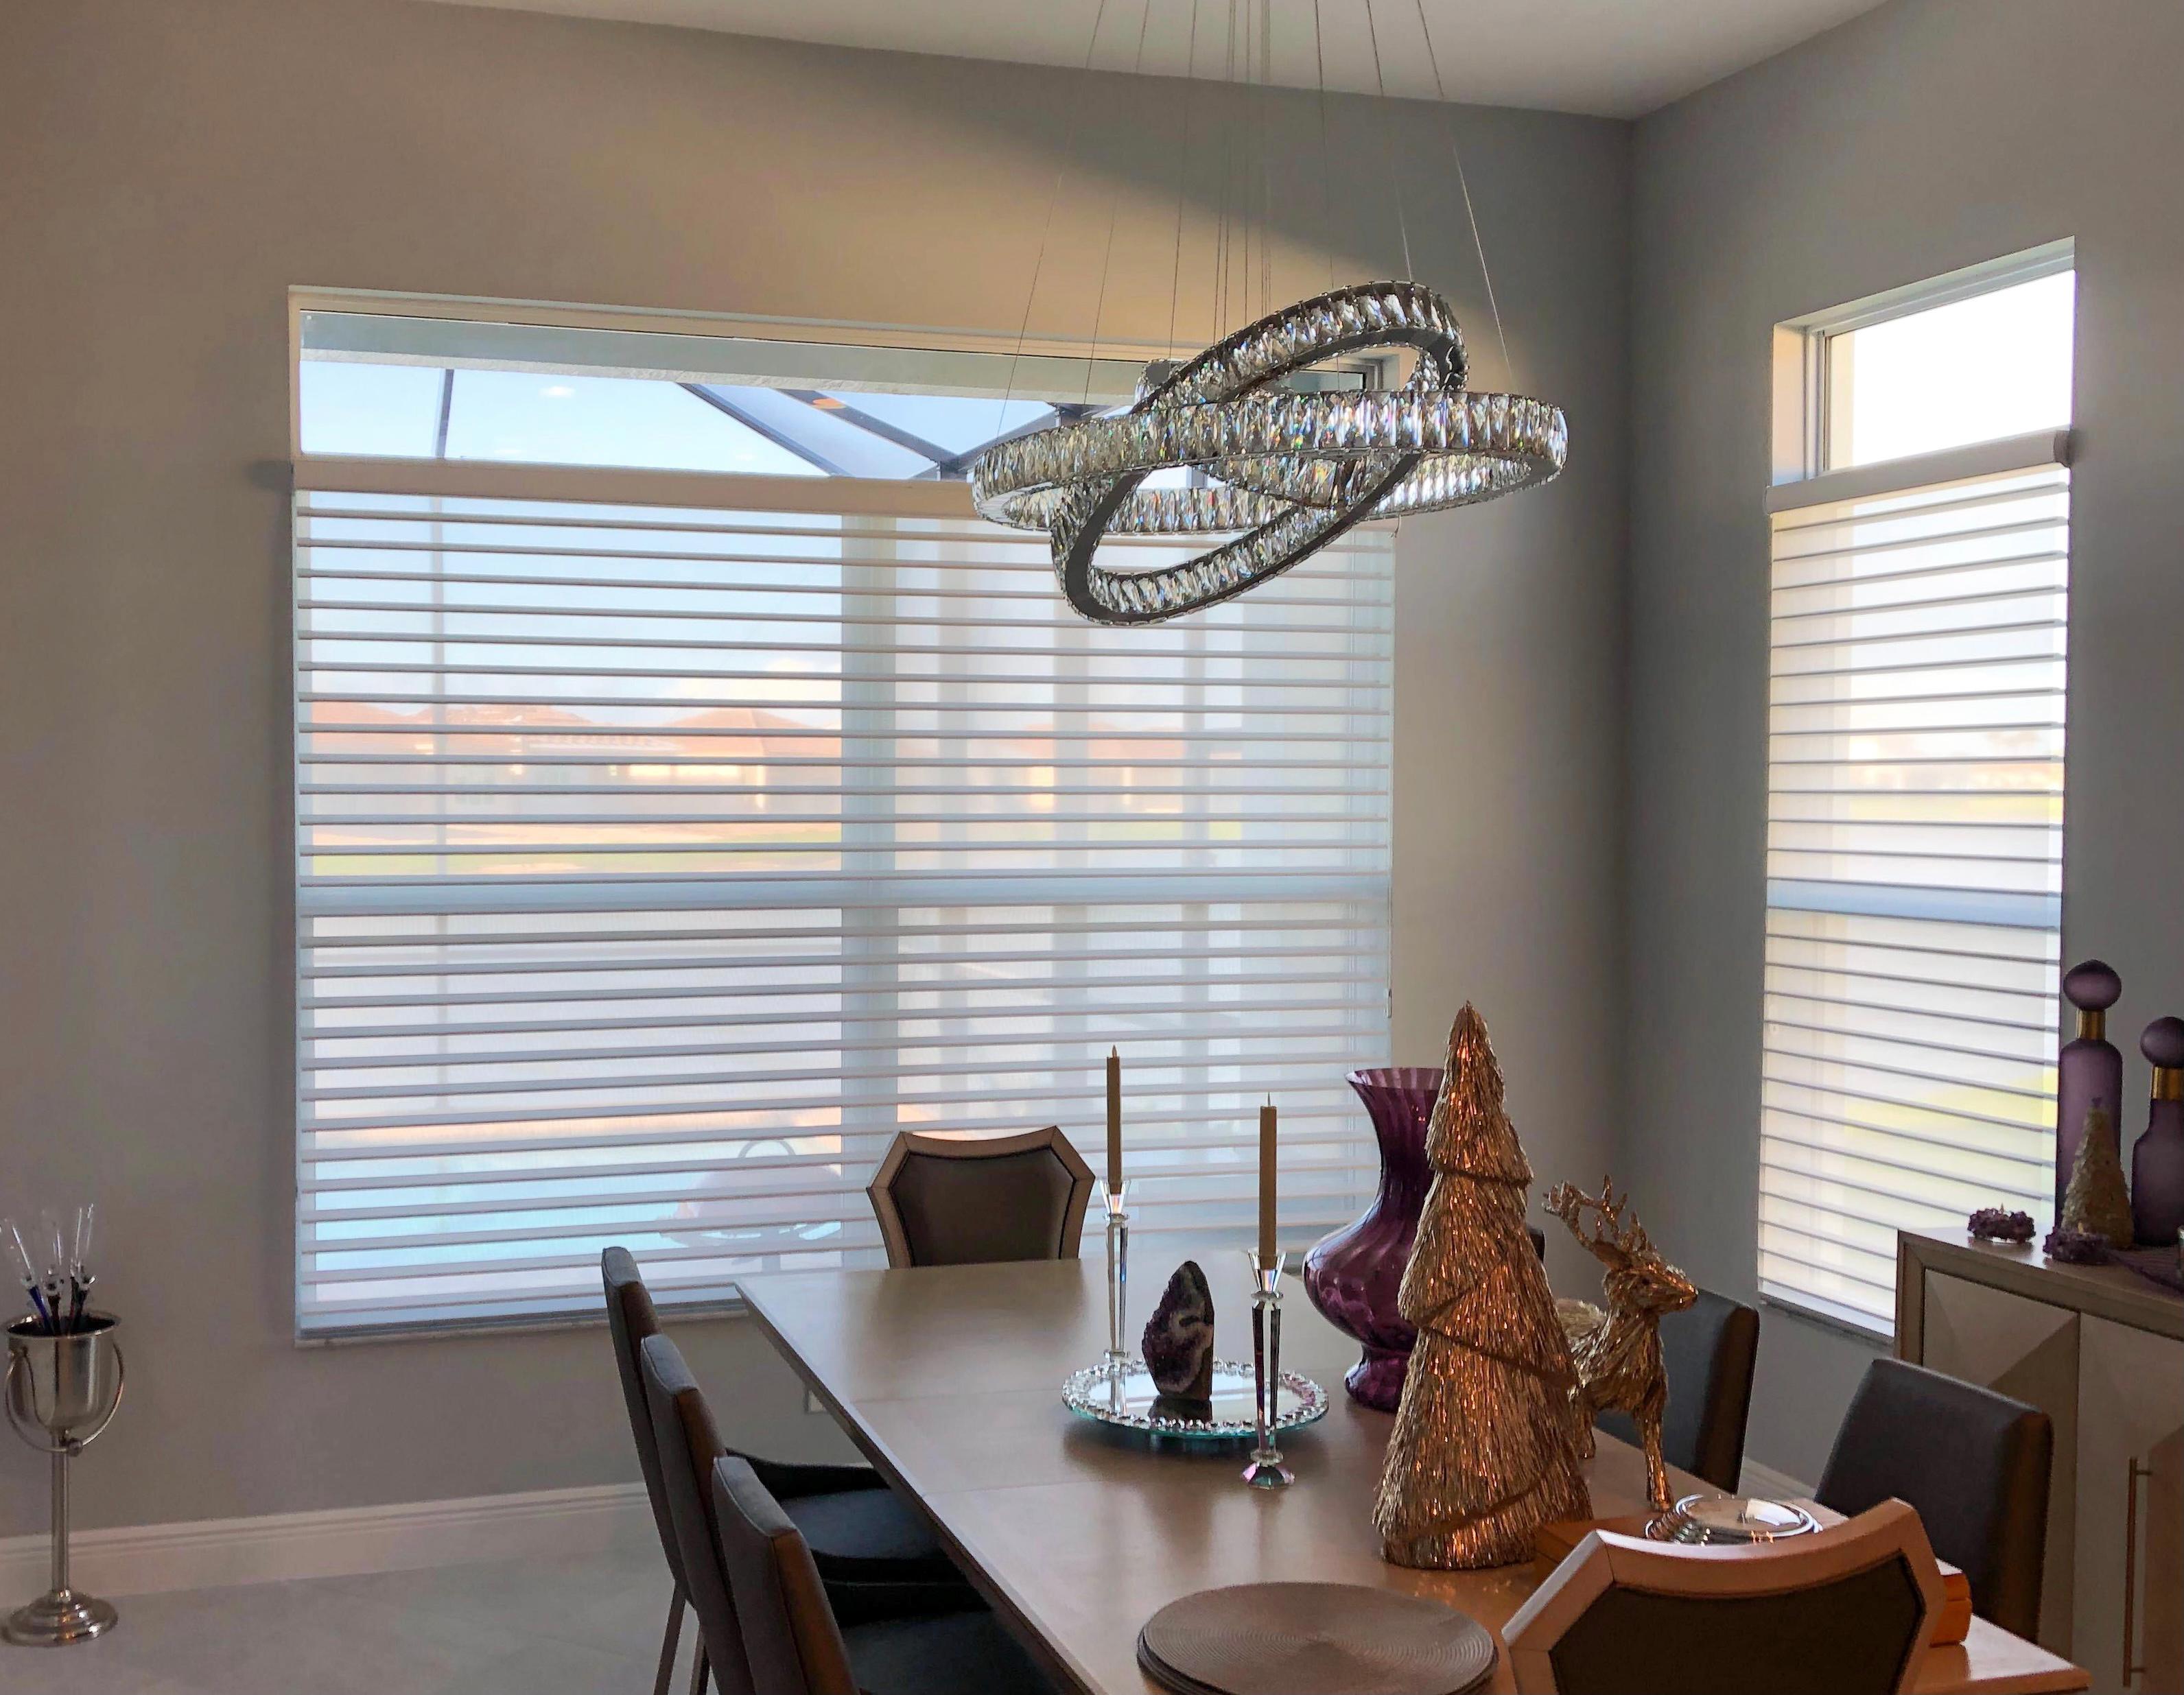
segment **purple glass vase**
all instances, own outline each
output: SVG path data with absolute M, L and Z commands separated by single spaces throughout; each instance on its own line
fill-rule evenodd
M 2120 996 L 2120 977 L 2106 963 L 2092 959 L 2073 967 L 2061 980 L 2064 997 L 2076 1010 L 2076 1037 L 2063 1045 L 2059 1053 L 2053 1220 L 2059 1223 L 2064 1198 L 2083 1138 L 2086 1114 L 2097 1100 L 2117 1115 L 2119 1146 L 2121 1140 L 2122 1062 L 2120 1052 L 2105 1039 L 2105 1014 Z
M 2150 1024 L 2142 1035 L 2141 1050 L 2153 1067 L 2148 1127 L 2137 1142 L 2133 1160 L 2131 1197 L 2137 1242 L 2140 1246 L 2173 1247 L 2184 1241 L 2184 1020 L 2166 1016 Z
M 1306 1291 L 1318 1310 L 1333 1325 L 1363 1344 L 1362 1358 L 1344 1379 L 1350 1394 L 1364 1406 L 1392 1412 L 1398 1405 L 1416 1333 L 1398 1311 L 1398 1296 L 1432 1175 L 1425 1156 L 1425 1132 L 1444 1076 L 1440 1068 L 1400 1067 L 1352 1071 L 1346 1079 L 1365 1105 L 1378 1138 L 1382 1166 L 1377 1195 L 1360 1219 L 1322 1239 L 1306 1256 L 1303 1271 Z

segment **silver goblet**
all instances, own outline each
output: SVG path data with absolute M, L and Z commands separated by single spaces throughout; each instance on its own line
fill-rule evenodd
M 125 1364 L 114 1335 L 119 1323 L 111 1314 L 83 1314 L 76 1331 L 58 1336 L 39 1333 L 35 1319 L 20 1320 L 6 1331 L 9 1353 L 3 1395 L 8 1419 L 27 1444 L 52 1456 L 52 1586 L 49 1592 L 15 1611 L 0 1628 L 0 1635 L 11 1643 L 57 1647 L 98 1636 L 114 1625 L 118 1614 L 110 1603 L 72 1591 L 69 1572 L 70 1461 L 105 1430 L 123 1395 Z

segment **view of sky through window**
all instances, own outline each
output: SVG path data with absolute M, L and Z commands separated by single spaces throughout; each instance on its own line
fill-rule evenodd
M 2066 270 L 1828 336 L 1829 469 L 1843 469 L 2067 425 L 2071 419 L 2075 292 L 2075 273 Z
M 994 437 L 1092 408 L 1062 408 L 1041 399 L 839 389 L 462 367 L 307 355 L 298 370 L 301 448 L 309 453 L 610 467 L 785 476 L 850 476 L 888 480 L 962 478 L 969 457 Z

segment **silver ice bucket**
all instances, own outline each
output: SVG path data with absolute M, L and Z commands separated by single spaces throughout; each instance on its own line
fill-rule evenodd
M 118 1321 L 109 1314 L 88 1313 L 80 1321 L 84 1327 L 75 1333 L 56 1337 L 37 1333 L 33 1319 L 25 1319 L 8 1327 L 7 1337 L 10 1353 L 6 1378 L 8 1416 L 28 1437 L 27 1425 L 40 1427 L 55 1439 L 92 1440 L 111 1415 L 120 1398 L 122 1366 L 114 1337 Z
M 110 1603 L 71 1588 L 69 1567 L 69 1492 L 70 1462 L 81 1449 L 103 1432 L 118 1409 L 125 1385 L 125 1364 L 115 1337 L 118 1322 L 110 1313 L 84 1313 L 70 1334 L 42 1334 L 36 1319 L 25 1318 L 8 1326 L 4 1404 L 8 1420 L 27 1443 L 50 1456 L 52 1479 L 52 1584 L 48 1592 L 17 1610 L 0 1624 L 0 1637 L 16 1644 L 58 1647 L 96 1637 L 114 1626 L 117 1616 Z

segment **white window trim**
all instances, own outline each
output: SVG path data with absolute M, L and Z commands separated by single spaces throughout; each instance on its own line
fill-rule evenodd
M 615 506 L 880 515 L 949 520 L 973 520 L 967 486 L 956 481 L 867 481 L 840 477 L 772 477 L 610 468 L 305 454 L 292 455 L 292 484 L 299 500 L 316 493 L 572 502 Z M 469 1333 L 482 1329 L 550 1329 L 595 1323 L 595 1315 L 571 1309 L 498 1314 L 432 1313 L 349 1324 L 315 1319 L 306 1329 L 299 1303 L 298 1342 L 304 1346 L 388 1338 Z M 297 314 L 315 306 L 387 313 L 419 308 L 413 297 L 315 295 L 301 290 L 291 297 Z M 1301 898 L 1356 898 L 1357 878 L 1330 872 L 1315 893 L 1293 875 Z M 589 329 L 616 327 L 615 314 L 555 313 L 558 320 Z M 740 1304 L 731 1297 L 689 1303 L 681 1309 L 699 1315 L 732 1312 Z M 304 892 L 298 882 L 298 983 L 305 981 Z M 479 302 L 472 311 L 482 322 L 505 322 L 510 314 L 506 305 Z M 304 1125 L 304 1049 L 298 1041 L 298 1125 Z M 875 332 L 872 346 L 903 345 L 901 331 Z M 1390 882 L 1384 870 L 1377 885 L 1384 931 Z M 1386 1056 L 1362 1049 L 1345 1064 L 1375 1064 Z M 299 1203 L 305 1191 L 304 1142 L 298 1141 Z M 844 343 L 837 325 L 812 338 Z M 721 334 L 725 325 L 709 320 L 701 333 Z M 739 320 L 732 333 L 748 336 L 755 327 Z M 696 326 L 684 321 L 672 333 L 692 334 Z M 1373 525 L 1361 530 L 1389 531 L 1393 525 Z M 547 316 L 525 310 L 526 322 Z
M 2065 238 L 1780 323 L 1774 331 L 1773 364 L 1772 481 L 1775 486 L 1807 482 L 1837 472 L 1825 463 L 1830 434 L 1826 375 L 1829 338 L 2075 269 L 2075 240 Z
M 1908 490 L 2053 464 L 2070 465 L 2074 442 L 2071 429 L 2039 431 L 1823 474 L 1790 483 L 1774 485 L 1764 492 L 1764 508 L 1771 515 L 1843 501 L 1879 497 Z

